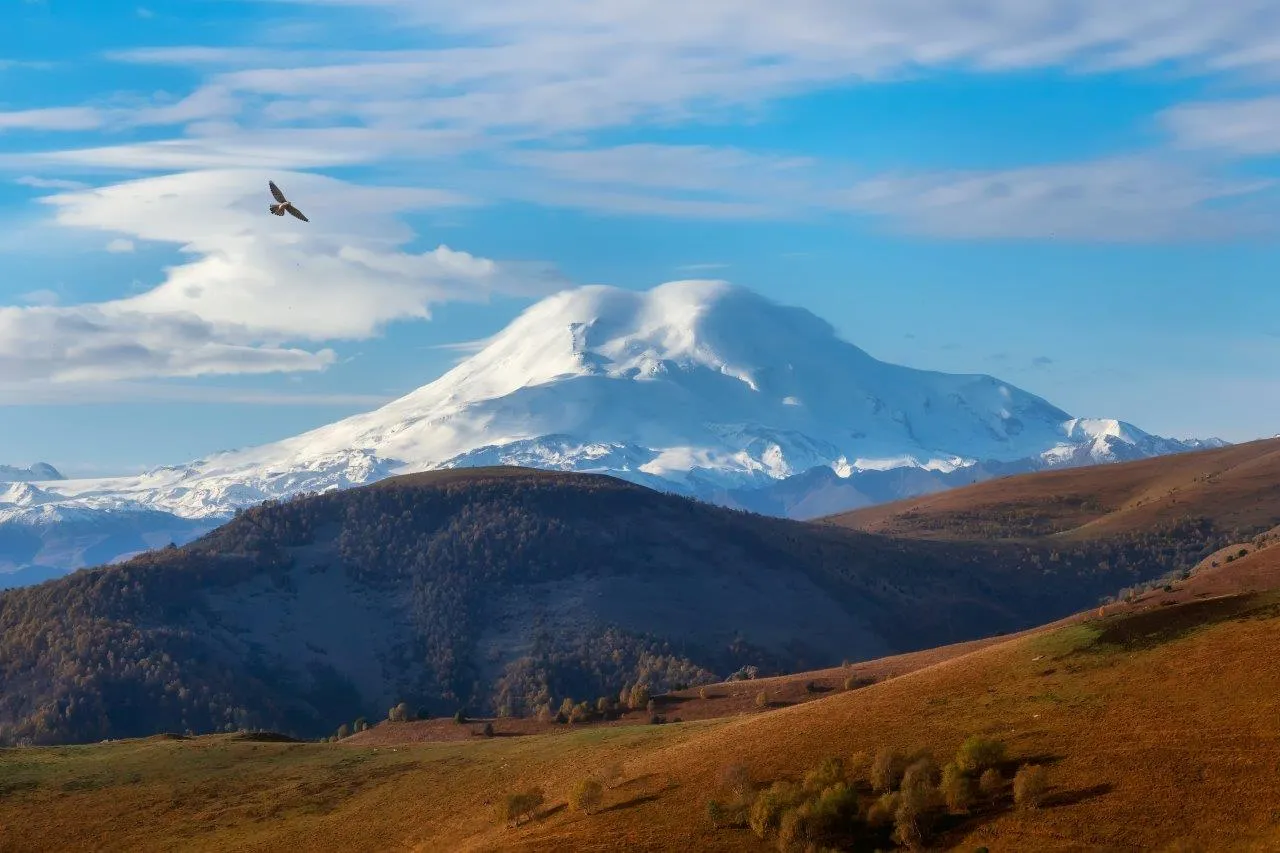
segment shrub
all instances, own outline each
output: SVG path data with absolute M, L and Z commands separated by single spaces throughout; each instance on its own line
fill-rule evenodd
M 961 771 L 970 775 L 978 774 L 985 770 L 998 764 L 1005 759 L 1005 746 L 1001 741 L 989 739 L 974 735 L 966 739 L 957 752 L 955 762 Z
M 804 683 L 804 689 L 807 694 L 814 694 L 818 692 L 817 684 L 811 680 Z
M 932 827 L 938 802 L 936 789 L 926 782 L 924 774 L 918 773 L 903 786 L 894 815 L 894 839 L 914 850 L 926 839 Z
M 911 757 L 913 759 L 903 774 L 900 786 L 904 792 L 909 788 L 935 788 L 938 783 L 940 773 L 936 763 L 930 754 L 926 753 Z
M 517 826 L 524 820 L 533 818 L 544 801 L 544 795 L 540 788 L 535 787 L 526 791 L 507 794 L 502 804 L 501 811 L 502 816 L 508 823 Z
M 1021 808 L 1036 809 L 1043 802 L 1044 796 L 1048 789 L 1047 769 L 1039 765 L 1023 765 L 1017 772 L 1013 781 L 1014 802 Z
M 464 709 L 458 709 L 453 717 L 455 724 L 464 724 L 468 721 Z
M 709 690 L 704 686 L 699 688 L 698 693 L 698 698 L 705 701 L 705 700 L 709 699 Z
M 427 720 L 431 719 L 431 715 L 429 709 L 424 706 L 418 709 L 416 713 L 416 718 L 420 720 Z
M 792 807 L 802 800 L 803 795 L 799 787 L 787 781 L 777 781 L 756 797 L 749 810 L 748 821 L 750 828 L 757 836 L 764 838 L 769 831 L 777 828 L 783 812 Z
M 483 735 L 490 738 L 494 736 L 494 730 L 493 726 L 491 722 L 486 722 L 482 730 Z
M 750 776 L 744 765 L 736 763 L 727 766 L 720 773 L 720 789 L 734 801 L 743 801 L 749 799 L 754 791 L 754 786 Z
M 755 701 L 756 707 L 763 708 L 767 706 L 769 702 L 767 691 L 762 691 L 757 694 Z
M 570 808 L 588 814 L 599 808 L 603 799 L 603 787 L 600 782 L 592 779 L 585 779 L 576 784 L 570 794 L 569 801 Z
M 856 791 L 845 782 L 838 782 L 822 790 L 821 794 L 810 803 L 810 826 L 815 836 L 826 836 L 850 829 L 859 816 L 860 805 Z
M 825 759 L 816 766 L 808 771 L 804 777 L 803 786 L 809 792 L 818 793 L 833 785 L 844 782 L 845 776 L 845 770 L 843 762 L 838 758 L 833 756 Z
M 778 843 L 779 849 L 785 851 L 797 847 L 803 848 L 807 843 L 815 839 L 811 804 L 805 803 L 798 806 L 786 809 L 780 817 L 778 829 Z
M 949 763 L 943 768 L 939 788 L 949 811 L 954 814 L 967 811 L 973 799 L 972 789 L 973 785 L 971 779 L 961 772 L 958 766 L 954 763 Z
M 596 706 L 597 712 L 603 717 L 607 717 L 613 709 L 613 701 L 608 697 L 602 696 L 597 699 Z
M 891 791 L 897 784 L 903 771 L 903 758 L 898 751 L 888 748 L 881 748 L 875 755 L 870 769 L 869 780 L 873 790 L 879 793 Z
M 873 827 L 883 827 L 892 822 L 899 805 L 900 795 L 894 792 L 885 792 L 869 808 L 867 814 L 867 823 Z
M 1003 788 L 1004 780 L 1000 772 L 995 768 L 989 768 L 982 773 L 979 782 L 979 786 L 982 793 L 988 797 L 996 795 Z
M 601 771 L 600 776 L 603 783 L 608 787 L 612 787 L 623 777 L 623 768 L 620 763 L 615 762 L 608 765 Z
M 352 729 L 357 732 L 367 730 L 368 725 L 365 717 L 359 717 L 354 721 Z
M 344 723 L 339 726 L 336 732 L 336 738 L 340 740 L 349 736 L 351 732 L 347 724 Z
M 404 722 L 413 718 L 406 702 L 400 702 L 388 711 L 388 720 L 392 722 Z
M 846 768 L 847 776 L 852 783 L 856 785 L 870 782 L 870 773 L 873 761 L 872 757 L 867 751 L 859 751 L 850 758 Z
M 638 710 L 647 707 L 651 697 L 648 685 L 641 684 L 632 688 L 629 699 L 628 707 L 633 710 Z

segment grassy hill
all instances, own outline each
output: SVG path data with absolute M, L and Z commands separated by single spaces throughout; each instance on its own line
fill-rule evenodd
M 643 682 L 653 691 L 718 680 L 747 665 L 766 674 L 825 666 L 1025 628 L 1094 602 L 1126 581 L 1134 570 L 1064 562 L 1051 574 L 1026 571 L 1019 551 L 966 544 L 902 541 L 837 528 L 753 516 L 654 492 L 612 478 L 506 469 L 472 469 L 395 478 L 373 486 L 256 507 L 192 544 L 0 595 L 0 743 L 59 743 L 157 733 L 266 727 L 313 738 L 362 716 L 377 720 L 399 701 L 437 716 L 503 710 L 528 716 L 569 696 L 591 701 Z
M 867 532 L 943 540 L 1008 540 L 1037 541 L 1052 537 L 1057 542 L 1079 542 L 1172 528 L 1192 523 L 1240 538 L 1280 524 L 1280 439 L 1270 439 L 1216 449 L 1179 454 L 1114 465 L 1091 466 L 1007 477 L 922 497 L 889 503 L 828 517 L 824 522 Z
M 825 758 L 841 758 L 857 805 L 822 843 L 838 849 L 892 849 L 891 827 L 870 828 L 865 818 L 876 797 L 849 765 L 858 753 L 930 751 L 943 765 L 972 734 L 1001 741 L 1000 783 L 958 815 L 936 806 L 925 847 L 936 849 L 1007 851 L 1144 850 L 1273 850 L 1280 846 L 1280 806 L 1274 798 L 1276 766 L 1280 766 L 1280 595 L 1254 592 L 1164 606 L 1130 607 L 1101 619 L 1089 618 L 903 668 L 876 684 L 762 712 L 667 725 L 561 726 L 566 733 L 415 744 L 400 736 L 419 724 L 385 723 L 361 737 L 332 744 L 272 742 L 233 735 L 0 751 L 0 849 L 206 850 L 654 850 L 763 851 L 780 849 L 777 829 L 713 828 L 707 816 L 707 800 L 727 797 L 726 780 L 746 778 L 753 798 L 777 783 L 803 785 Z M 513 828 L 494 814 L 504 795 L 538 786 L 545 796 L 534 817 Z M 1025 763 L 1045 767 L 1047 788 L 1036 809 L 1015 806 L 1012 778 Z M 600 806 L 588 814 L 568 806 L 574 786 L 590 776 L 605 780 Z M 745 687 L 719 684 L 712 692 Z

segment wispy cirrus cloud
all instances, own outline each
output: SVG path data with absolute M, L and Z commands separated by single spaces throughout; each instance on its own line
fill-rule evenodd
M 1173 134 L 1178 145 L 1188 148 L 1220 151 L 1228 154 L 1248 157 L 1280 154 L 1280 95 L 1265 97 L 1184 104 L 1166 111 L 1160 118 Z

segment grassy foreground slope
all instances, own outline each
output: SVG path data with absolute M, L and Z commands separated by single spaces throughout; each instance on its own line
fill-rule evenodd
M 758 786 L 800 776 L 828 755 L 848 757 L 861 750 L 930 748 L 943 762 L 974 732 L 1006 742 L 1012 765 L 1031 760 L 1049 768 L 1049 795 L 1039 810 L 1021 811 L 1003 803 L 944 821 L 930 845 L 936 849 L 1008 851 L 1129 850 L 1280 850 L 1280 655 L 1280 595 L 1262 592 L 1139 608 L 1005 641 L 867 687 L 764 713 L 680 724 L 586 728 L 566 734 L 400 745 L 262 743 L 225 736 L 0 751 L 0 850 L 84 849 L 534 851 L 777 850 L 775 838 L 760 839 L 748 829 L 712 829 L 704 810 L 726 765 L 741 763 Z M 536 785 L 547 794 L 539 817 L 514 829 L 494 819 L 494 807 L 503 794 Z M 565 807 L 574 783 L 600 773 L 610 779 L 601 810 L 589 815 Z

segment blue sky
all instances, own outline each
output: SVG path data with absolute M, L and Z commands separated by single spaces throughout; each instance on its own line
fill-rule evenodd
M 461 356 L 454 345 L 491 335 L 534 300 L 561 287 L 602 282 L 641 290 L 675 278 L 724 278 L 818 313 L 873 356 L 922 368 L 995 374 L 1082 416 L 1118 417 L 1160 434 L 1241 439 L 1280 433 L 1280 305 L 1276 162 L 1280 149 L 1280 10 L 1269 0 L 1118 4 L 1102 0 L 800 1 L 548 0 L 435 0 L 189 0 L 139 3 L 15 0 L 0 13 L 0 463 L 49 461 L 74 473 L 105 473 L 184 461 L 211 451 L 281 438 L 373 406 L 432 380 Z M 265 178 L 274 176 L 314 221 L 309 225 L 266 215 Z

